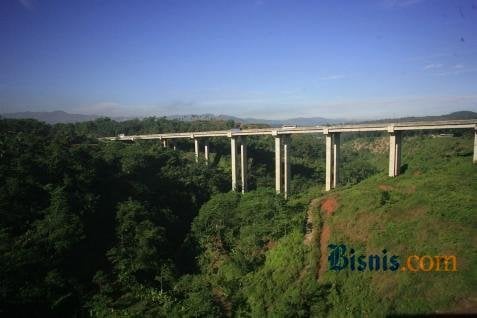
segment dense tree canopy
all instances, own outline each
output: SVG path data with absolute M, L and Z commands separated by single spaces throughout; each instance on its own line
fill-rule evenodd
M 317 245 L 303 244 L 309 197 L 297 195 L 287 201 L 274 193 L 274 150 L 272 137 L 248 137 L 251 192 L 242 195 L 230 191 L 230 142 L 226 139 L 211 139 L 211 159 L 208 165 L 195 161 L 190 140 L 179 141 L 177 152 L 154 141 L 122 142 L 103 142 L 96 137 L 140 133 L 228 129 L 238 126 L 232 121 L 197 121 L 186 122 L 155 117 L 119 122 L 105 118 L 83 123 L 51 126 L 32 120 L 0 120 L 0 313 L 19 316 L 173 316 L 182 317 L 223 316 L 284 317 L 292 314 L 302 317 L 323 315 L 329 311 L 336 296 L 336 287 L 317 283 Z M 292 194 L 305 193 L 311 187 L 324 183 L 324 141 L 320 136 L 292 136 L 291 148 Z M 373 151 L 381 146 L 379 136 L 370 135 L 358 138 L 349 135 L 342 150 L 341 184 L 356 184 L 385 169 L 386 152 Z M 375 143 L 374 149 L 364 151 L 364 146 Z M 392 204 L 389 194 L 383 206 Z

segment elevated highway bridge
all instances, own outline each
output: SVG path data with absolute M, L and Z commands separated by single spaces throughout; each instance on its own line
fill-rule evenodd
M 456 120 L 388 123 L 353 124 L 326 126 L 295 127 L 285 126 L 281 128 L 239 129 L 213 131 L 183 132 L 135 135 L 123 135 L 101 138 L 102 140 L 115 141 L 127 141 L 159 139 L 164 147 L 168 146 L 169 142 L 178 139 L 192 139 L 195 147 L 195 157 L 197 162 L 200 154 L 200 140 L 212 137 L 220 137 L 229 138 L 231 143 L 231 168 L 232 190 L 237 191 L 239 184 L 242 192 L 247 191 L 247 149 L 246 136 L 274 136 L 275 148 L 275 188 L 277 193 L 283 193 L 286 197 L 289 191 L 290 179 L 290 164 L 289 160 L 290 150 L 290 135 L 297 134 L 321 134 L 325 135 L 326 151 L 326 168 L 325 189 L 328 191 L 337 186 L 339 177 L 340 147 L 340 137 L 342 133 L 365 132 L 386 132 L 389 136 L 389 177 L 396 177 L 399 173 L 401 164 L 402 140 L 402 131 L 457 129 L 466 129 L 474 131 L 474 141 L 473 164 L 477 163 L 477 119 L 471 120 Z M 204 142 L 204 156 L 207 163 L 209 158 L 209 142 Z

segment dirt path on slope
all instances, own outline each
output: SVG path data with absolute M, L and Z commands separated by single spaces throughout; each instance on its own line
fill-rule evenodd
M 318 226 L 315 224 L 313 217 L 313 213 L 319 208 L 320 204 L 320 200 L 316 199 L 313 199 L 310 203 L 307 211 L 306 222 L 306 232 L 304 238 L 304 244 L 310 246 L 316 239 L 318 235 L 319 230 Z
M 318 280 L 327 269 L 328 265 L 328 253 L 327 253 L 329 241 L 331 234 L 331 230 L 326 221 L 331 217 L 339 205 L 336 197 L 326 197 L 322 199 L 313 199 L 310 203 L 307 211 L 306 220 L 306 231 L 303 243 L 308 246 L 315 246 L 320 249 L 320 258 L 316 267 L 316 277 Z M 319 209 L 321 218 L 315 220 L 314 215 Z M 300 277 L 304 275 L 305 268 L 300 276 Z
M 326 270 L 328 266 L 328 260 L 327 249 L 331 233 L 329 226 L 329 225 L 325 224 L 322 229 L 320 239 L 320 259 L 318 269 L 317 278 L 319 279 L 323 274 Z
M 232 317 L 232 305 L 231 303 L 224 294 L 224 292 L 220 289 L 215 287 L 212 289 L 212 293 L 214 297 L 214 300 L 219 304 L 223 311 L 223 314 L 227 317 Z
M 321 200 L 321 212 L 323 219 L 323 226 L 321 230 L 320 241 L 320 259 L 318 268 L 317 278 L 320 279 L 328 267 L 328 253 L 327 253 L 329 241 L 331 234 L 331 230 L 329 226 L 326 221 L 335 211 L 338 207 L 338 200 L 334 197 L 329 197 Z

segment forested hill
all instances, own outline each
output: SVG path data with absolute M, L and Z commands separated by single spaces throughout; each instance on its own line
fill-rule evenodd
M 89 312 L 90 304 L 100 304 L 106 308 L 113 305 L 113 300 L 131 305 L 138 301 L 137 293 L 161 298 L 160 290 L 169 291 L 182 273 L 194 271 L 195 265 L 195 248 L 190 239 L 190 224 L 200 208 L 209 198 L 212 193 L 228 191 L 229 177 L 224 171 L 203 165 L 192 164 L 192 160 L 178 152 L 161 149 L 157 143 L 102 143 L 81 133 L 83 126 L 65 125 L 50 126 L 33 120 L 4 120 L 0 124 L 0 313 L 16 316 L 66 316 Z M 110 300 L 103 297 L 109 290 L 113 295 Z M 102 132 L 101 120 L 94 125 Z
M 477 119 L 477 113 L 472 111 L 459 111 L 443 115 L 433 116 L 409 117 L 393 118 L 376 120 L 372 121 L 365 121 L 368 123 L 373 123 L 394 122 L 406 122 L 429 121 L 437 121 L 452 120 L 456 120 Z
M 274 150 L 272 137 L 249 137 L 248 144 L 251 191 L 243 195 L 230 192 L 230 144 L 226 138 L 213 140 L 209 165 L 195 162 L 192 143 L 186 140 L 178 144 L 177 152 L 154 141 L 120 142 L 99 142 L 97 136 L 138 133 L 227 129 L 238 126 L 233 121 L 197 122 L 168 121 L 162 117 L 119 123 L 105 118 L 85 123 L 49 125 L 33 120 L 0 119 L 0 315 L 20 317 L 101 317 L 105 316 L 164 317 L 212 317 L 223 316 L 278 317 L 369 316 L 445 312 L 467 312 L 475 307 L 475 259 L 477 170 L 472 163 L 473 131 L 455 132 L 454 137 L 413 133 L 405 134 L 403 144 L 403 175 L 394 179 L 387 178 L 387 138 L 379 133 L 347 135 L 343 140 L 341 186 L 330 193 L 324 193 L 324 141 L 321 135 L 291 136 L 291 196 L 287 201 L 274 193 Z M 354 247 L 358 253 L 377 253 L 384 248 L 397 255 L 449 253 L 457 255 L 459 267 L 457 273 L 330 272 L 326 266 L 327 243 L 341 243 Z
M 80 134 L 96 137 L 116 136 L 120 134 L 124 134 L 128 135 L 135 134 L 177 132 L 201 131 L 208 130 L 225 130 L 241 126 L 230 120 L 226 121 L 220 120 L 201 120 L 191 121 L 169 120 L 164 117 L 149 117 L 141 120 L 135 119 L 124 121 L 116 121 L 109 118 L 101 118 L 94 121 L 83 122 L 74 124 L 67 124 L 66 126 Z M 66 124 L 56 124 L 59 127 L 64 127 Z
M 149 130 L 162 128 L 166 127 L 170 129 L 175 127 L 180 129 L 196 127 L 198 122 L 207 123 L 210 127 L 214 127 L 217 123 L 232 122 L 239 123 L 243 125 L 258 125 L 276 127 L 284 125 L 312 126 L 319 125 L 330 125 L 343 123 L 372 122 L 400 122 L 419 121 L 442 120 L 471 119 L 477 118 L 477 113 L 472 111 L 461 111 L 435 116 L 427 116 L 392 118 L 376 120 L 369 120 L 361 121 L 348 118 L 301 117 L 295 118 L 281 119 L 241 118 L 236 116 L 207 114 L 193 115 L 151 116 L 140 119 L 133 116 L 126 117 L 90 115 L 77 114 L 73 114 L 62 111 L 40 112 L 28 112 L 6 113 L 0 114 L 0 117 L 16 119 L 35 119 L 50 124 L 59 124 L 87 122 L 88 129 L 88 133 L 92 133 L 96 131 L 94 121 L 99 120 L 99 125 L 104 129 L 109 129 L 109 132 L 117 131 L 119 127 L 124 127 L 128 129 L 133 129 L 141 121 L 147 125 L 141 127 Z M 152 121 L 161 121 L 160 125 L 153 125 Z M 114 121 L 114 124 L 105 125 L 107 121 Z M 172 125 L 166 124 L 166 120 L 170 123 L 176 123 Z M 186 124 L 180 124 L 177 122 L 186 122 Z M 190 122 L 196 122 L 191 125 Z M 120 122 L 127 122 L 123 124 Z

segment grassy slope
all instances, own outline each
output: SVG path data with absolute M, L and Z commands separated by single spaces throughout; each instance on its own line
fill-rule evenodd
M 408 168 L 400 177 L 392 178 L 387 177 L 387 147 L 381 147 L 381 152 L 373 153 L 360 150 L 360 158 L 380 168 L 383 172 L 352 186 L 341 187 L 329 193 L 324 193 L 322 184 L 292 196 L 283 208 L 270 189 L 262 189 L 241 195 L 233 207 L 222 206 L 232 194 L 220 194 L 203 206 L 196 221 L 196 232 L 201 237 L 207 237 L 204 233 L 214 229 L 209 222 L 217 222 L 233 235 L 222 235 L 231 247 L 228 253 L 212 244 L 202 256 L 203 276 L 211 286 L 216 299 L 224 313 L 232 313 L 237 316 L 269 317 L 286 317 L 293 313 L 298 316 L 335 317 L 385 316 L 389 314 L 424 313 L 462 309 L 465 302 L 475 302 L 476 270 L 472 266 L 476 260 L 476 251 L 477 165 L 472 164 L 473 138 L 449 138 L 407 137 L 404 141 L 403 163 Z M 456 255 L 458 259 L 458 273 L 360 272 L 343 271 L 338 273 L 326 271 L 317 283 L 317 265 L 321 258 L 320 246 L 325 247 L 320 240 L 326 237 L 325 224 L 330 231 L 329 243 L 343 243 L 356 249 L 358 254 L 380 254 L 383 248 L 388 249 L 388 255 L 399 255 L 401 263 L 406 255 Z M 320 205 L 324 202 L 336 202 L 328 197 L 335 198 L 338 206 L 332 215 L 320 214 Z M 314 231 L 304 238 L 304 218 L 313 219 Z M 350 144 L 345 142 L 342 151 L 353 157 Z M 360 138 L 359 142 L 367 146 L 374 141 L 367 138 Z M 252 262 L 255 266 L 243 266 Z M 286 224 L 284 234 L 281 227 Z
M 407 165 L 407 170 L 398 178 L 388 178 L 386 171 L 353 186 L 338 189 L 328 194 L 337 198 L 339 206 L 332 217 L 326 219 L 331 229 L 330 243 L 343 243 L 356 249 L 358 254 L 380 254 L 385 247 L 389 255 L 400 255 L 400 263 L 407 255 L 457 255 L 458 273 L 434 272 L 357 272 L 343 271 L 338 273 L 326 272 L 322 279 L 324 283 L 332 283 L 334 287 L 330 298 L 333 316 L 370 314 L 374 316 L 389 313 L 416 313 L 442 311 L 459 309 L 463 302 L 475 301 L 477 281 L 476 261 L 477 231 L 477 165 L 472 164 L 473 139 L 469 138 L 448 138 L 410 137 L 403 140 L 403 165 Z M 384 191 L 389 192 L 389 197 L 383 196 Z

